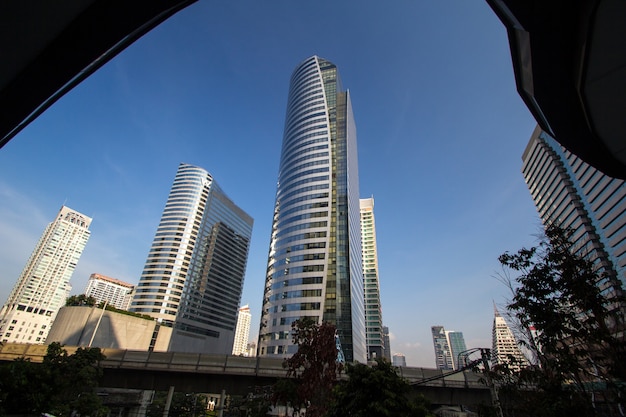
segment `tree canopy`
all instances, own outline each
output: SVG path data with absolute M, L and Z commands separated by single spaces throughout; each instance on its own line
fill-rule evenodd
M 506 309 L 518 323 L 518 331 L 523 335 L 522 344 L 533 366 L 521 370 L 511 379 L 511 371 L 506 369 L 507 381 L 514 381 L 518 386 L 533 387 L 534 396 L 526 395 L 538 410 L 536 415 L 566 415 L 574 411 L 577 415 L 594 414 L 592 400 L 600 397 L 594 392 L 601 386 L 602 395 L 616 398 L 623 395 L 623 383 L 626 379 L 626 344 L 624 338 L 624 298 L 619 279 L 610 276 L 598 261 L 571 242 L 572 232 L 555 226 L 546 227 L 545 236 L 538 245 L 529 249 L 523 248 L 514 254 L 504 253 L 498 258 L 505 269 L 520 274 L 507 283 L 514 294 Z
M 423 417 L 431 415 L 428 410 L 426 401 L 421 397 L 412 397 L 411 388 L 408 382 L 398 375 L 395 368 L 388 361 L 380 359 L 373 365 L 369 366 L 364 364 L 356 363 L 347 365 L 347 370 L 348 379 L 340 382 L 334 389 L 334 399 L 327 415 L 329 417 L 342 417 L 347 415 L 355 417 L 387 416 L 392 417 Z
M 96 299 L 91 296 L 86 296 L 84 293 L 79 295 L 72 295 L 66 299 L 66 306 L 94 306 L 96 303 Z
M 332 324 L 326 323 L 318 324 L 310 318 L 305 317 L 296 321 L 292 324 L 293 343 L 299 346 L 296 353 L 285 360 L 284 365 L 287 369 L 287 379 L 278 382 L 274 388 L 273 403 L 290 403 L 296 410 L 306 406 L 306 415 L 312 417 L 323 416 L 329 403 L 333 388 L 342 369 L 342 364 L 337 361 L 338 353 L 335 336 L 336 328 Z
M 70 416 L 73 411 L 83 415 L 91 415 L 103 409 L 102 404 L 95 391 L 101 374 L 99 363 L 104 357 L 99 348 L 79 348 L 73 355 L 68 355 L 66 350 L 58 343 L 53 343 L 48 346 L 48 350 L 42 364 L 33 363 L 25 359 L 20 359 L 0 365 L 0 415 L 10 414 L 34 414 L 49 413 L 59 417 Z
M 168 416 L 173 417 L 197 417 L 199 416 L 206 417 L 217 414 L 214 412 L 207 412 L 208 401 L 206 395 L 193 393 L 174 392 L 170 405 Z M 155 393 L 153 400 L 146 412 L 146 417 L 162 417 L 165 408 L 168 392 L 160 391 Z

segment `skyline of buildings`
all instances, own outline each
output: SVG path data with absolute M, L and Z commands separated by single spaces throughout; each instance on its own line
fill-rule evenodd
M 385 347 L 383 332 L 382 307 L 380 297 L 380 286 L 376 237 L 376 232 L 374 210 L 374 198 L 360 199 L 360 214 L 363 273 L 364 299 L 365 307 L 366 335 L 366 339 L 368 358 L 370 360 L 384 357 Z
M 130 311 L 149 315 L 155 318 L 159 324 L 155 332 L 164 327 L 172 328 L 167 350 L 171 351 L 195 353 L 221 353 L 228 354 L 232 352 L 237 317 L 241 296 L 253 223 L 253 219 L 226 196 L 208 171 L 193 165 L 181 163 L 178 168 L 158 227 L 142 273 L 131 303 Z
M 463 365 L 463 363 L 459 363 L 459 354 L 467 350 L 464 338 L 463 333 L 459 331 L 449 330 L 445 330 L 445 327 L 440 325 L 431 326 L 431 331 L 435 356 L 435 368 L 443 370 L 459 370 Z
M 97 303 L 106 302 L 116 308 L 122 310 L 128 310 L 132 297 L 132 292 L 136 286 L 129 283 L 97 273 L 94 273 L 90 275 L 84 294 L 89 297 L 93 297 Z
M 71 290 L 70 279 L 90 236 L 89 227 L 93 219 L 63 205 L 55 218 L 45 229 L 20 275 L 0 313 L 0 342 L 44 344 L 51 326 L 60 308 L 64 305 Z
M 626 217 L 626 188 L 623 181 L 608 177 L 583 162 L 563 148 L 545 133 L 537 130 L 524 153 L 523 173 L 543 222 L 558 222 L 573 227 L 575 238 L 581 249 L 592 253 L 609 274 L 609 280 L 601 283 L 607 295 L 612 291 L 610 278 L 616 278 L 624 282 L 624 270 L 626 266 L 626 226 L 624 221 Z M 366 253 L 362 204 L 360 204 L 361 218 L 363 282 L 366 346 L 369 358 L 374 354 L 384 356 L 385 345 L 381 319 L 381 346 L 370 342 L 368 299 Z M 288 214 L 298 218 L 283 218 L 282 233 L 293 237 L 295 231 L 310 227 L 324 227 L 319 224 L 302 222 L 309 213 L 293 215 L 297 210 Z M 320 77 L 325 81 L 331 81 L 323 88 L 330 87 L 323 97 L 328 105 L 328 92 L 334 87 L 327 85 L 335 82 L 335 88 L 341 89 L 339 78 L 332 64 L 318 57 L 312 57 L 318 60 Z M 449 361 L 455 369 L 458 365 L 452 339 L 457 337 L 454 332 L 445 331 Z M 299 178 L 294 171 L 287 181 L 302 181 L 298 187 L 313 177 L 311 171 Z M 292 256 L 286 256 L 284 274 L 289 274 L 294 261 Z M 306 266 L 319 259 L 303 257 L 301 265 Z M 300 122 L 296 121 L 290 128 L 286 122 L 285 134 Z M 281 176 L 283 172 L 282 164 L 286 152 L 284 147 L 281 159 Z M 378 307 L 380 312 L 380 290 L 378 282 Z M 290 144 L 289 152 L 295 152 L 296 145 Z M 277 192 L 277 206 L 280 188 L 284 183 L 280 183 Z M 345 107 L 349 109 L 350 105 L 348 96 Z M 333 120 L 331 112 L 327 116 L 329 121 Z M 341 116 L 335 118 L 335 123 L 339 123 Z M 291 293 L 288 297 L 299 298 Z M 320 213 L 311 213 L 311 218 Z M 352 259 L 350 254 L 344 259 Z M 352 116 L 347 113 L 346 120 Z M 319 181 L 317 177 L 310 182 Z M 330 173 L 337 167 L 332 166 Z M 374 346 L 381 350 L 372 350 Z M 333 130 L 329 127 L 330 136 Z M 311 147 L 312 142 L 305 145 Z M 342 338 L 344 349 L 346 344 Z M 293 230 L 286 231 L 291 226 Z M 353 279 L 353 274 L 347 274 Z M 303 289 L 300 294 L 306 294 Z M 350 333 L 353 338 L 356 333 Z M 345 124 L 350 125 L 349 119 Z M 293 112 L 299 110 L 294 107 Z
M 360 223 L 358 170 L 356 132 L 349 91 L 343 89 L 336 64 L 317 56 L 312 56 L 299 64 L 293 71 L 290 82 L 276 195 L 259 332 L 258 351 L 261 356 L 284 357 L 297 352 L 291 336 L 291 323 L 303 317 L 309 317 L 318 323 L 327 322 L 336 326 L 345 360 L 365 363 L 367 359 Z

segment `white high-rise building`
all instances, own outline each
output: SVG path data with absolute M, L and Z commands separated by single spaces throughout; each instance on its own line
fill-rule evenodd
M 117 279 L 95 273 L 90 276 L 84 293 L 87 296 L 93 297 L 97 303 L 106 302 L 110 305 L 118 309 L 125 310 L 129 308 L 132 297 L 132 290 L 134 289 L 134 285 L 125 282 Z
M 209 172 L 198 166 L 181 163 L 177 171 L 139 282 L 133 295 L 130 311 L 149 315 L 155 318 L 159 324 L 158 333 L 164 328 L 169 334 L 168 351 L 175 352 L 228 354 L 232 352 L 238 309 L 240 305 L 252 229 L 254 220 L 227 196 Z
M 378 263 L 376 239 L 376 233 L 374 213 L 374 199 L 372 198 L 360 199 L 361 231 L 364 295 L 365 314 L 366 328 L 366 338 L 368 354 L 368 359 L 372 360 L 384 357 L 385 346 L 384 343 L 383 331 L 382 310 L 380 298 L 380 284 L 378 270 Z
M 494 305 L 494 319 L 492 331 L 492 350 L 491 357 L 493 365 L 506 364 L 510 365 L 511 369 L 518 370 L 526 366 L 528 362 L 521 351 L 516 338 L 505 320 Z M 511 363 L 511 357 L 515 358 L 515 363 Z
M 0 313 L 0 342 L 43 344 L 58 311 L 65 303 L 71 291 L 70 279 L 81 255 L 90 236 L 89 227 L 92 219 L 63 205 L 54 221 L 48 225 L 35 248 Z
M 241 355 L 248 356 L 248 350 L 247 348 L 249 339 L 251 320 L 251 314 L 249 306 L 245 305 L 239 309 L 232 353 L 232 355 Z

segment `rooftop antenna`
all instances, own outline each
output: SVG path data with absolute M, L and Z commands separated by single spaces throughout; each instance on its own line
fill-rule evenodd
M 495 302 L 495 301 L 492 300 L 494 309 L 494 314 L 496 317 L 500 317 L 500 314 Z

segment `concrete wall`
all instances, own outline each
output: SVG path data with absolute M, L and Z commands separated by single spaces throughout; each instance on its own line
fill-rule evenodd
M 92 347 L 140 350 L 148 350 L 155 327 L 157 322 L 110 311 L 103 311 L 94 307 L 83 307 L 74 306 L 61 308 L 54 322 L 45 343 L 59 342 L 66 345 L 77 346 L 88 346 L 91 339 L 93 337 Z M 160 328 L 166 333 L 172 329 Z M 167 350 L 166 346 L 161 350 Z M 94 337 L 96 326 L 97 330 Z

